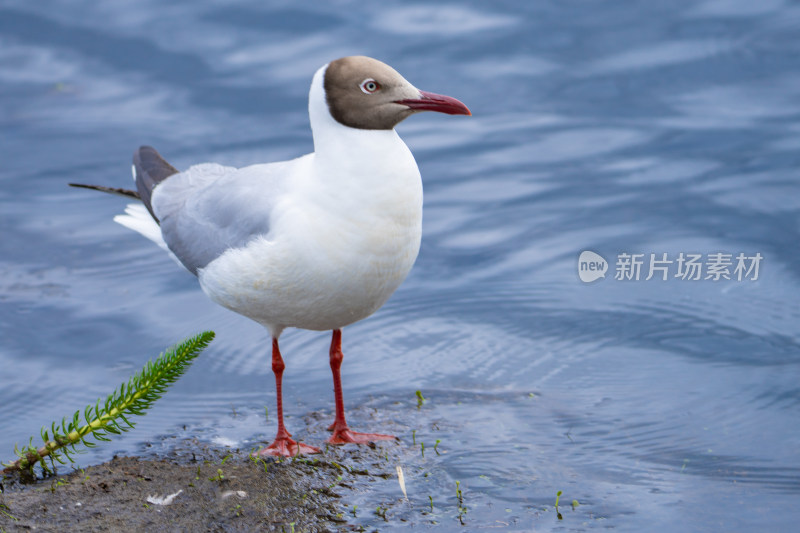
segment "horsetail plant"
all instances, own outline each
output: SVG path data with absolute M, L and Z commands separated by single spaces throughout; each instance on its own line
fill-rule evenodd
M 33 443 L 33 436 L 29 440 L 29 444 L 21 449 L 15 446 L 14 454 L 19 458 L 5 465 L 3 473 L 22 471 L 32 475 L 34 466 L 39 463 L 44 472 L 51 472 L 55 467 L 55 463 L 66 464 L 65 459 L 73 463 L 71 455 L 85 451 L 75 447 L 82 443 L 86 448 L 94 448 L 98 443 L 87 439 L 91 437 L 98 441 L 110 441 L 110 435 L 117 435 L 134 428 L 135 424 L 128 419 L 130 415 L 142 416 L 187 369 L 198 355 L 214 338 L 214 332 L 206 331 L 170 348 L 153 361 L 148 361 L 140 372 L 121 384 L 102 404 L 100 399 L 93 405 L 87 406 L 83 412 L 84 424 L 80 420 L 80 411 L 76 411 L 70 420 L 63 418 L 60 425 L 53 421 L 49 430 L 44 426 L 41 431 L 43 446 L 37 448 Z M 49 467 L 44 459 L 51 461 Z

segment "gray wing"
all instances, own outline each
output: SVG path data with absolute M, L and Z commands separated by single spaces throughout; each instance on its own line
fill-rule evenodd
M 240 169 L 209 163 L 194 166 L 161 182 L 153 189 L 151 201 L 154 213 L 160 222 L 162 236 L 170 249 L 186 268 L 194 274 L 229 249 L 243 247 L 254 238 L 267 235 L 270 228 L 270 213 L 282 191 L 293 161 L 252 166 Z

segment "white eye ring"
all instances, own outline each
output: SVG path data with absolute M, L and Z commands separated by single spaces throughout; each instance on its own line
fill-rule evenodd
M 378 91 L 381 87 L 379 83 L 373 79 L 369 78 L 361 82 L 360 89 L 366 94 L 372 94 Z

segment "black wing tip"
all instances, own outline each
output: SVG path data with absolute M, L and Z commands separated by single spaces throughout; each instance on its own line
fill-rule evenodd
M 132 161 L 135 168 L 136 166 L 137 173 L 147 165 L 147 162 L 151 162 L 155 160 L 163 160 L 163 158 L 156 149 L 148 145 L 142 145 L 134 151 Z
M 148 145 L 142 145 L 134 152 L 133 159 L 134 165 L 151 174 L 151 178 L 157 183 L 174 174 L 180 173 L 177 169 L 167 162 L 163 156 L 154 148 Z M 137 168 L 137 173 L 141 169 Z
M 146 158 L 155 158 L 158 160 L 164 161 L 165 164 L 166 161 L 157 150 L 153 147 L 149 145 L 141 145 L 134 153 L 134 162 L 139 161 Z

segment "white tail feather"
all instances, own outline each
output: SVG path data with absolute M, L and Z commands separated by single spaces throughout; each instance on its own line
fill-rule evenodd
M 113 220 L 123 226 L 139 233 L 156 244 L 168 253 L 173 260 L 183 267 L 184 266 L 168 247 L 162 236 L 160 227 L 143 204 L 128 204 L 125 209 L 125 214 L 115 216 Z
M 163 249 L 168 251 L 168 248 L 161 234 L 160 228 L 145 207 L 141 204 L 128 204 L 125 209 L 125 214 L 115 216 L 114 221 L 128 228 L 141 234 L 158 245 Z

